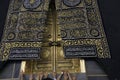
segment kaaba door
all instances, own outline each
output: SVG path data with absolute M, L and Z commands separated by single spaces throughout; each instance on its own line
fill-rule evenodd
M 53 8 L 51 12 L 51 9 L 48 13 L 47 23 L 48 29 L 47 28 L 48 32 L 49 33 L 45 34 L 46 35 L 44 36 L 49 35 L 49 38 L 45 38 L 42 49 L 42 53 L 40 53 L 40 58 L 41 56 L 40 60 L 36 60 L 28 61 L 24 62 L 26 63 L 24 69 L 25 67 L 25 73 L 37 73 L 42 71 L 42 72 L 46 71 L 47 72 L 58 72 L 58 73 L 64 70 L 68 70 L 71 73 L 80 73 L 81 71 L 81 64 L 80 66 L 81 62 L 83 64 L 82 60 L 78 59 L 65 59 L 64 56 L 63 49 L 61 41 L 60 32 L 59 26 L 57 25 L 56 12 Z

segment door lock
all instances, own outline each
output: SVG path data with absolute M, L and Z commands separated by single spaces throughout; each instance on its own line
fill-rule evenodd
M 55 42 L 57 41 L 51 41 L 50 43 L 49 41 L 49 46 L 61 46 L 61 42 L 59 41 Z

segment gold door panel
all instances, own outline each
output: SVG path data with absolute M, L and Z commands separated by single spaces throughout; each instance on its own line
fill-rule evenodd
M 62 70 L 66 70 L 72 73 L 79 73 L 80 71 L 80 59 L 66 59 L 65 60 L 63 51 L 62 47 L 57 47 L 56 52 L 57 52 L 56 55 L 56 70 L 57 72 L 61 72 Z
M 30 73 L 37 72 L 46 71 L 51 72 L 53 69 L 53 55 L 52 57 L 53 53 L 51 52 L 53 47 L 44 47 L 43 49 L 42 47 L 42 52 L 40 56 L 41 56 L 41 59 L 39 60 L 27 61 L 26 64 L 26 70 L 25 68 L 26 72 L 26 73 Z
M 46 72 L 54 72 L 52 71 L 57 72 L 59 73 L 64 70 L 68 71 L 69 69 L 69 72 L 74 73 L 79 73 L 80 71 L 80 59 L 65 59 L 64 56 L 63 52 L 62 47 L 58 47 L 54 46 L 55 47 L 45 47 L 42 49 L 43 51 L 41 54 L 41 59 L 39 60 L 26 61 L 25 73 L 29 74 L 30 73 Z
M 80 59 L 65 59 L 64 57 L 63 48 L 61 44 L 62 44 L 61 41 L 62 43 L 61 39 L 62 40 L 60 36 L 60 30 L 56 23 L 57 23 L 56 20 L 56 11 L 54 10 L 52 11 L 47 12 L 49 13 L 47 19 L 48 19 L 47 22 L 47 29 L 48 27 L 47 32 L 49 32 L 45 34 L 45 36 L 49 35 L 49 37 L 47 38 L 45 38 L 42 49 L 42 52 L 40 54 L 40 58 L 41 56 L 40 60 L 38 60 L 26 61 L 25 69 L 25 73 L 29 74 L 30 73 L 37 73 L 42 71 L 43 72 L 54 72 L 52 71 L 60 73 L 61 71 L 66 70 L 70 72 L 71 73 L 79 73 L 80 71 Z M 59 41 L 60 45 L 58 47 L 57 44 Z M 52 43 L 52 45 L 49 44 Z

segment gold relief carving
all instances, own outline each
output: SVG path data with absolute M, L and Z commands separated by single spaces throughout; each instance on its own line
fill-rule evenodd
M 41 59 L 39 60 L 29 61 L 25 62 L 27 63 L 26 66 L 25 73 L 37 73 L 43 71 L 43 72 L 46 71 L 49 73 L 50 72 L 57 71 L 55 72 L 61 73 L 62 70 L 69 70 L 69 72 L 74 73 L 79 73 L 80 71 L 80 59 L 66 59 L 65 60 L 63 51 L 62 47 L 50 47 L 52 48 L 48 47 L 44 47 L 43 50 L 42 54 L 41 55 Z M 56 51 L 56 53 L 54 53 L 54 48 Z M 48 53 L 49 55 L 49 56 L 47 55 Z M 31 71 L 33 72 L 30 72 Z
M 64 53 L 63 50 L 60 50 L 60 54 L 57 54 L 61 57 L 64 57 Z
M 56 61 L 56 70 L 59 74 L 61 71 L 62 70 L 68 70 L 72 73 L 75 73 L 80 72 L 80 59 L 65 59 L 64 56 L 63 48 L 61 47 L 57 47 Z
M 43 50 L 41 54 L 39 55 L 41 55 L 41 59 L 44 60 L 45 59 L 49 59 L 50 54 L 50 50 L 48 49 L 44 50 Z
M 44 73 L 44 71 L 51 72 L 53 71 L 53 54 L 51 50 L 53 49 L 50 47 L 42 47 L 42 53 L 40 54 L 41 58 L 40 60 L 29 61 L 25 62 L 27 63 L 26 66 L 25 73 L 31 73 L 30 70 L 33 70 L 32 71 L 32 73 L 36 73 L 39 72 L 43 71 Z M 31 66 L 30 63 L 33 63 Z M 29 66 L 30 66 L 30 67 L 29 68 Z M 30 69 L 30 68 L 31 68 L 32 69 Z

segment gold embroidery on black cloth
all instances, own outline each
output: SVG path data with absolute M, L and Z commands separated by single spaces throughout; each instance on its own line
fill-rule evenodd
M 79 46 L 83 45 L 94 45 L 96 46 L 97 54 L 98 58 L 110 58 L 110 54 L 109 50 L 108 45 L 104 31 L 97 3 L 97 0 L 55 0 L 56 10 L 57 15 L 56 20 L 56 24 L 58 31 L 57 35 L 55 32 L 55 36 L 58 35 L 58 41 L 52 41 L 51 40 L 52 35 L 49 34 L 51 30 L 50 31 L 47 25 L 50 24 L 48 20 L 48 12 L 50 1 L 51 0 L 11 0 L 7 16 L 6 22 L 2 39 L 1 44 L 0 54 L 1 60 L 7 60 L 9 57 L 10 53 L 13 48 L 32 48 L 41 49 L 43 45 L 44 46 L 49 45 L 50 47 L 49 41 L 50 41 L 52 42 L 52 46 L 58 46 L 58 45 L 62 47 L 71 46 L 75 46 L 75 45 Z M 53 45 L 53 42 L 54 43 L 56 44 Z M 48 43 L 48 44 L 46 43 L 47 41 Z

